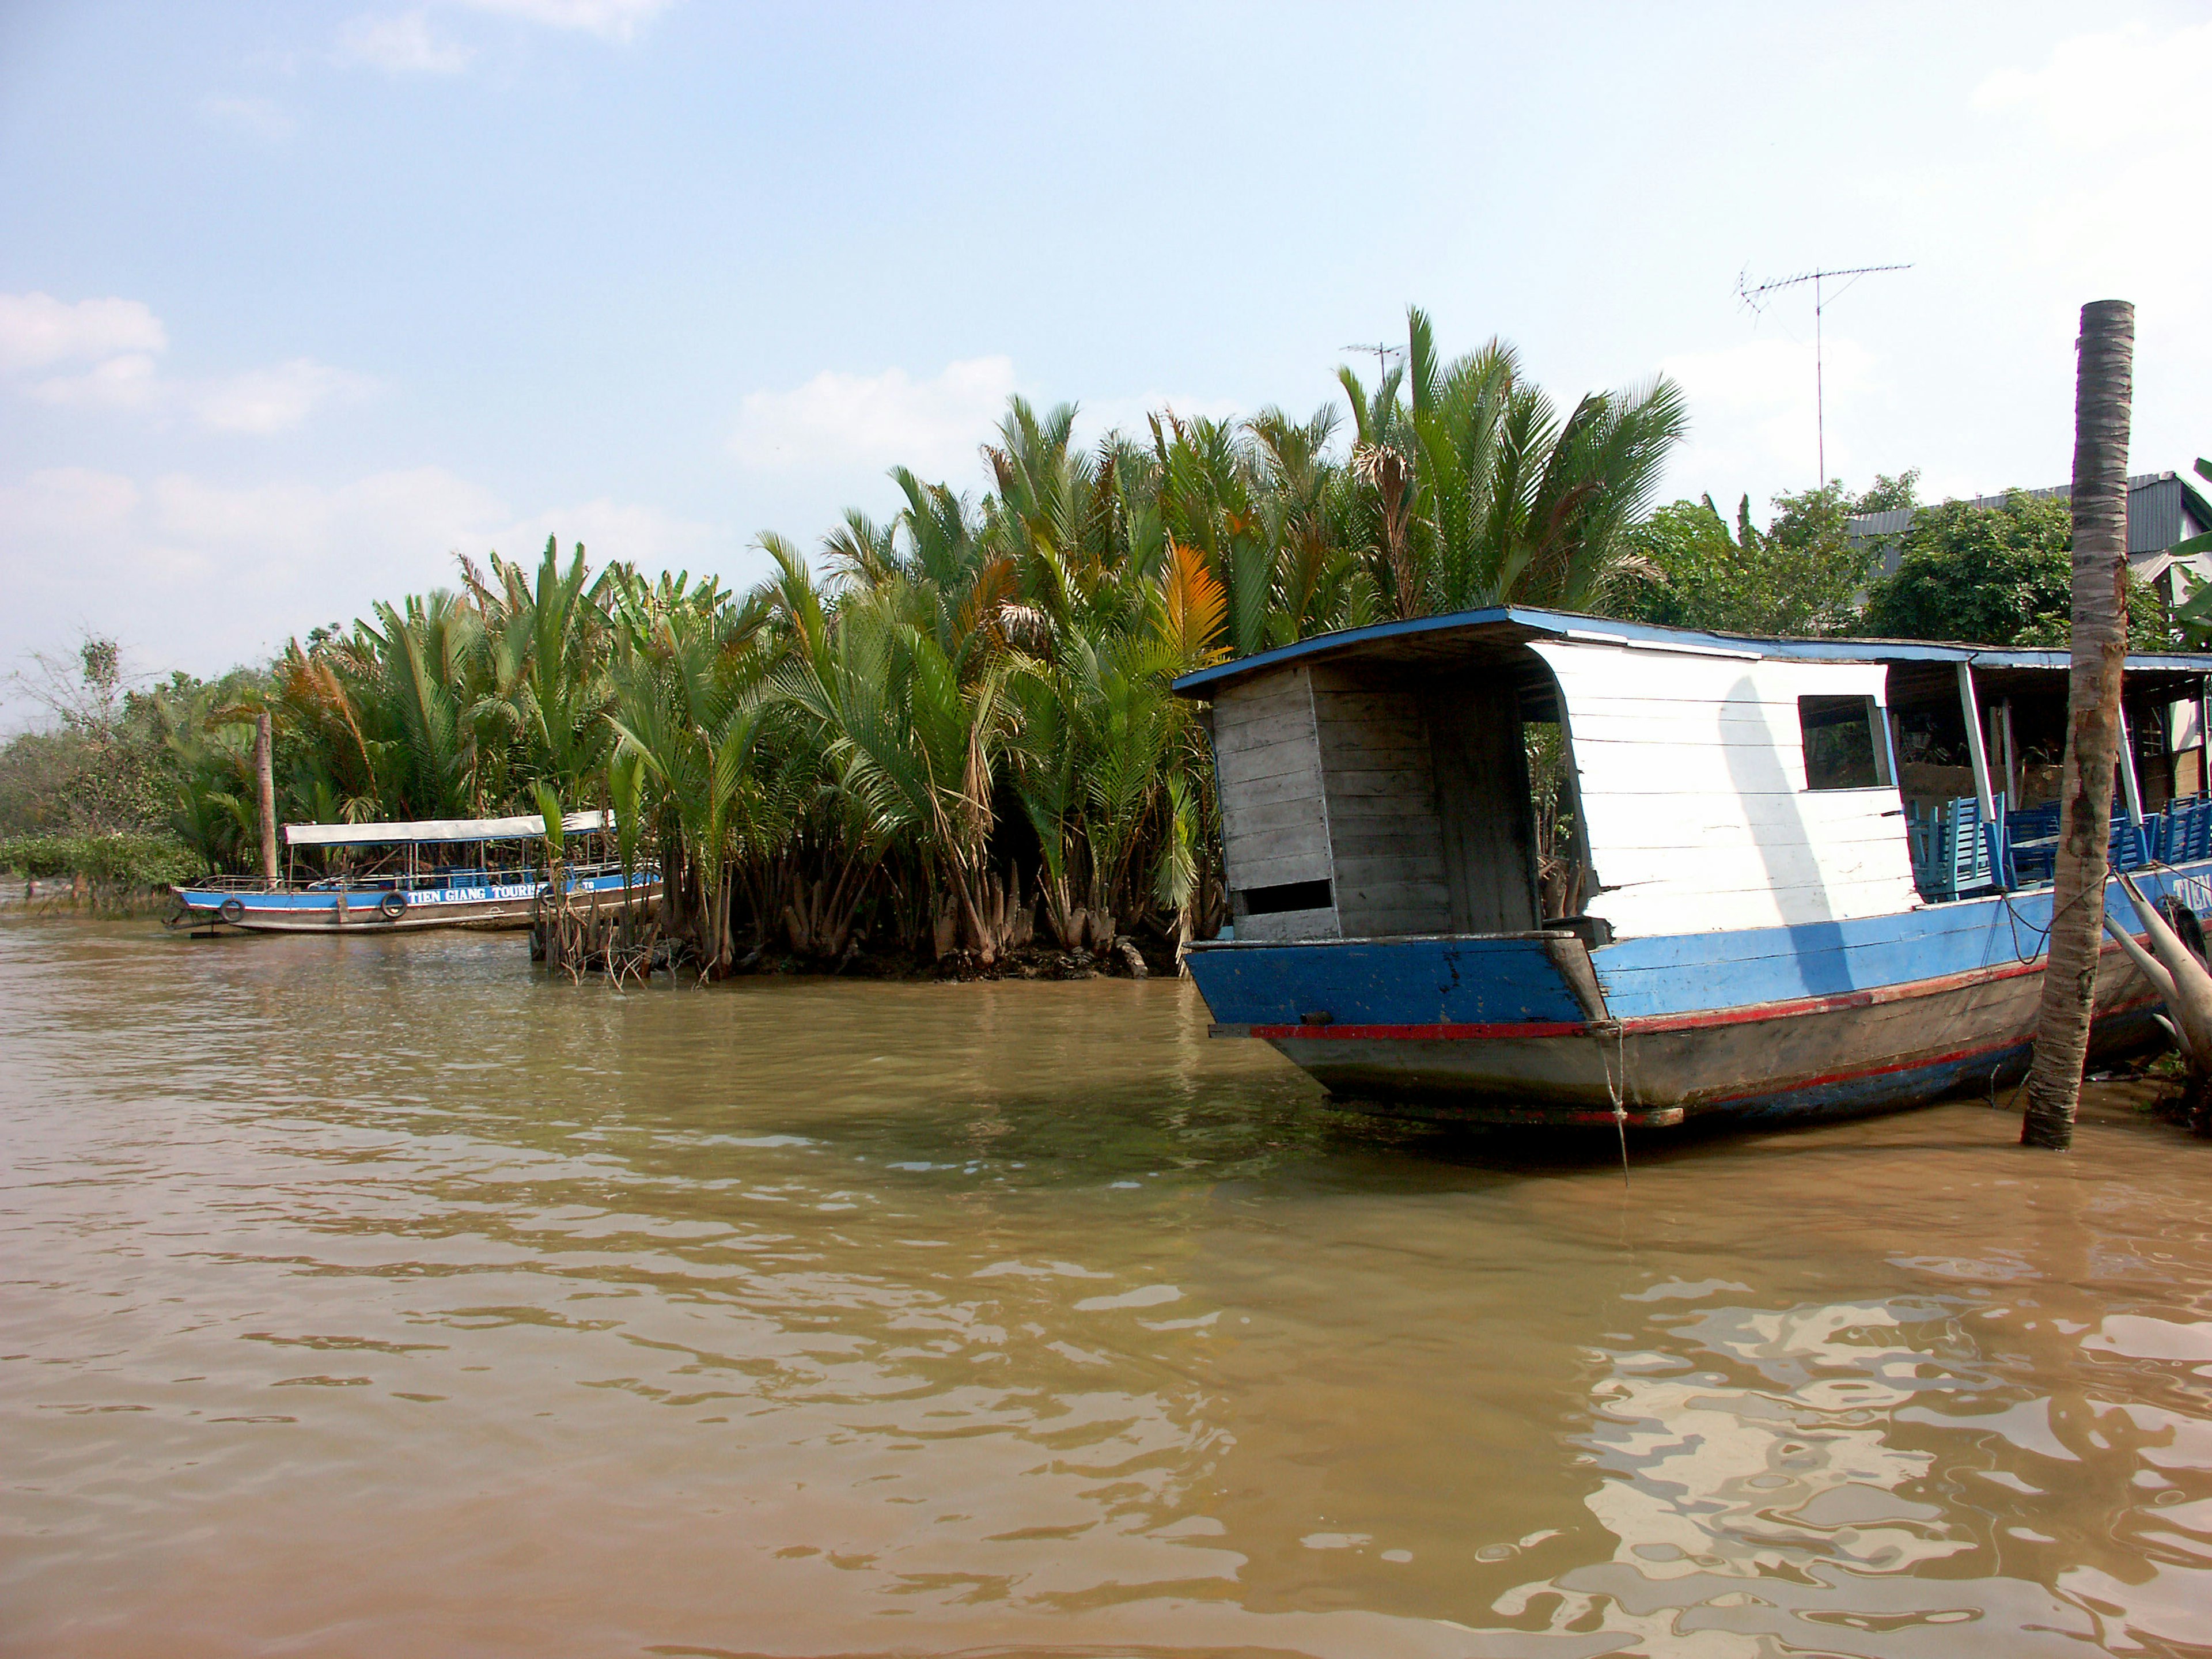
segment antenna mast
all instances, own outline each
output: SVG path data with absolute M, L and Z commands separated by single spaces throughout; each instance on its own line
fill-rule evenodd
M 1854 279 L 1838 293 L 1838 297 L 1864 275 L 1911 270 L 1911 264 L 1834 270 L 1820 269 L 1755 286 L 1749 284 L 1747 270 L 1740 276 L 1736 292 L 1740 302 L 1756 314 L 1764 314 L 1769 295 L 1809 283 L 1814 285 L 1815 303 L 1816 368 L 1816 432 L 1820 487 L 1824 489 L 1826 483 L 1825 460 L 1824 356 L 1822 330 L 1825 301 L 1822 284 L 1826 281 L 1845 277 Z
M 1387 373 L 1388 358 L 1404 356 L 1404 349 L 1383 343 L 1351 344 L 1340 347 L 1340 350 L 1376 355 L 1378 364 L 1378 380 Z

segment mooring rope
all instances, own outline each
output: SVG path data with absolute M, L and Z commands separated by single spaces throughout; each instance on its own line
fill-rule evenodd
M 1626 1134 L 1626 1116 L 1624 1098 L 1626 1085 L 1626 1067 L 1625 1047 L 1625 1030 L 1620 1020 L 1607 1021 L 1615 1039 L 1620 1076 L 1616 1082 L 1613 1064 L 1607 1060 L 1602 1048 L 1602 1030 L 1599 1033 L 1600 1056 L 1613 1111 L 1619 1142 L 1624 1187 L 1629 1186 L 1629 1168 Z

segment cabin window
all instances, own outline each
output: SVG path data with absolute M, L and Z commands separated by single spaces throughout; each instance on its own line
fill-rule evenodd
M 1873 696 L 1814 696 L 1798 698 L 1808 789 L 1816 791 L 1881 787 L 1892 781 L 1881 709 Z
M 1261 915 L 1329 908 L 1333 904 L 1332 883 L 1323 879 L 1243 889 L 1237 894 L 1243 915 Z

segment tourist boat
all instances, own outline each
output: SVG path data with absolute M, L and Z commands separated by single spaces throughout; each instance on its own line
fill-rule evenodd
M 1340 1097 L 1401 1113 L 1481 1123 L 1674 1125 L 1695 1118 L 1784 1119 L 1893 1107 L 2005 1086 L 2025 1074 L 2043 979 L 2068 676 L 2067 653 L 1905 641 L 1742 638 L 1515 607 L 1402 621 L 1321 636 L 1187 675 L 1174 689 L 1206 705 L 1224 833 L 1231 936 L 1191 945 L 1187 963 L 1224 1035 L 1262 1038 Z M 2204 797 L 2207 656 L 2130 655 L 2112 855 L 2158 902 L 2212 910 L 2212 805 Z M 2161 1041 L 2152 991 L 2108 940 L 2096 986 L 2092 1053 L 2106 1056 Z M 2138 930 L 2116 885 L 2106 914 Z
M 393 823 L 285 824 L 289 878 L 273 884 L 261 879 L 219 878 L 173 889 L 180 903 L 171 926 L 285 933 L 390 932 L 436 927 L 526 928 L 539 898 L 550 890 L 542 815 L 497 818 Z M 641 902 L 659 896 L 659 872 L 649 865 L 625 872 L 619 863 L 600 856 L 558 866 L 559 890 L 580 902 Z M 562 816 L 563 843 L 580 840 L 586 851 L 602 854 L 612 828 L 611 814 L 588 811 Z M 301 872 L 301 854 L 308 849 L 327 869 L 320 875 Z

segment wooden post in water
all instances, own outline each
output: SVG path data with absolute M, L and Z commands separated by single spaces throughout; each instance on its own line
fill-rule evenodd
M 2087 1045 L 2101 943 L 2112 794 L 2121 738 L 2120 701 L 2127 637 L 2127 456 L 2130 431 L 2134 308 L 2126 301 L 2106 301 L 2084 306 L 2077 348 L 2076 444 L 2072 486 L 2072 627 L 2068 732 L 2063 775 L 2063 820 L 2056 854 L 2049 951 L 2021 1136 L 2022 1144 L 2062 1150 L 2070 1146 Z
M 257 775 L 262 874 L 265 885 L 273 890 L 278 885 L 278 864 L 273 778 L 273 738 L 271 715 L 264 710 L 256 716 L 254 759 Z

